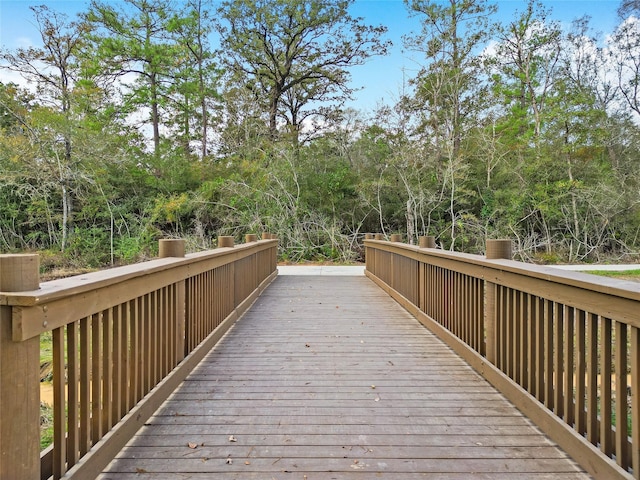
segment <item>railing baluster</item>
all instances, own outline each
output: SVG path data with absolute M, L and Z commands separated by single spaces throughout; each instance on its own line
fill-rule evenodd
M 106 433 L 109 431 L 113 423 L 112 418 L 112 410 L 111 406 L 113 394 L 113 351 L 112 322 L 113 324 L 112 310 L 110 309 L 103 313 L 102 320 L 103 333 L 102 340 L 104 348 L 102 354 L 103 365 L 102 366 L 102 396 L 103 424 L 102 431 Z
M 576 357 L 575 408 L 575 428 L 578 433 L 585 435 L 587 430 L 586 423 L 585 403 L 586 389 L 585 383 L 587 362 L 586 359 L 586 315 L 584 310 L 577 310 L 576 315 Z
M 545 325 L 544 329 L 545 357 L 545 376 L 544 383 L 545 389 L 544 402 L 546 407 L 553 411 L 555 403 L 554 390 L 554 380 L 555 376 L 554 369 L 554 316 L 553 311 L 554 303 L 546 299 L 544 301 L 544 318 Z
M 627 326 L 620 322 L 615 322 L 615 416 L 616 420 L 615 429 L 615 445 L 616 463 L 627 470 L 629 466 L 628 433 L 627 421 L 628 417 L 627 390 L 628 385 L 627 378 L 627 356 L 628 352 L 627 345 Z
M 599 318 L 596 314 L 590 313 L 587 316 L 587 336 L 586 340 L 587 344 L 587 439 L 594 445 L 598 444 L 600 437 L 600 431 L 598 427 L 598 412 L 599 408 L 598 393 L 598 352 L 599 348 L 598 331 Z
M 54 480 L 61 478 L 66 471 L 67 431 L 66 412 L 65 377 L 65 350 L 64 327 L 53 329 L 52 336 L 53 364 L 53 398 L 54 448 L 53 471 Z
M 541 403 L 545 404 L 545 333 L 547 326 L 544 316 L 544 310 L 545 302 L 542 298 L 537 297 L 534 303 L 535 307 L 536 329 L 535 347 L 536 353 L 536 358 L 535 371 L 536 379 L 535 396 Z
M 630 363 L 631 385 L 631 435 L 632 457 L 631 461 L 635 479 L 640 478 L 640 448 L 637 447 L 640 445 L 640 328 L 633 326 L 630 328 L 631 332 Z
M 128 313 L 129 317 L 128 322 L 130 326 L 130 336 L 129 385 L 129 390 L 128 409 L 132 408 L 138 401 L 139 383 L 139 325 L 139 312 L 138 307 L 139 303 L 136 299 L 129 301 Z
M 522 386 L 526 389 L 527 387 L 526 373 L 527 359 L 527 343 L 528 339 L 527 334 L 526 301 L 526 298 L 524 292 L 519 291 L 516 297 L 517 301 L 516 303 L 518 310 L 516 317 L 517 319 L 517 366 L 516 383 Z
M 496 364 L 499 369 L 504 372 L 506 371 L 506 357 L 507 353 L 506 344 L 507 331 L 506 326 L 507 322 L 506 305 L 506 294 L 507 288 L 501 285 L 496 285 L 496 330 L 497 334 L 496 349 Z
M 526 376 L 526 387 L 529 393 L 535 396 L 536 392 L 536 361 L 537 357 L 536 344 L 536 329 L 537 321 L 534 310 L 535 297 L 527 294 L 526 296 L 527 302 L 526 314 L 527 322 L 527 330 L 528 342 L 526 342 L 525 347 L 527 350 L 527 361 L 525 374 Z
M 154 336 L 153 327 L 153 304 L 151 300 L 151 293 L 147 293 L 143 298 L 142 303 L 142 316 L 143 322 L 142 333 L 144 341 L 144 350 L 142 351 L 143 361 L 142 369 L 143 369 L 144 386 L 142 392 L 143 397 L 150 391 L 153 377 L 153 340 Z
M 104 433 L 103 427 L 102 394 L 102 379 L 103 375 L 102 368 L 102 355 L 103 349 L 101 339 L 102 327 L 102 313 L 92 314 L 91 339 L 92 344 L 91 349 L 91 368 L 92 382 L 91 386 L 92 396 L 92 432 L 91 436 L 93 444 L 97 443 Z
M 130 332 L 131 324 L 130 301 L 120 305 L 120 314 L 121 328 L 120 333 L 121 337 L 120 341 L 121 347 L 120 374 L 121 389 L 120 400 L 120 414 L 118 417 L 118 421 L 129 411 L 132 405 L 129 401 L 130 391 L 131 391 L 130 376 L 131 350 L 131 345 Z
M 611 383 L 612 359 L 612 320 L 603 316 L 600 321 L 601 325 L 601 329 L 600 336 L 601 340 L 600 395 L 600 438 L 601 450 L 608 456 L 612 455 L 614 448 L 612 440 L 612 387 Z
M 120 304 L 111 308 L 112 336 L 113 347 L 112 360 L 112 395 L 110 403 L 111 411 L 111 416 L 110 429 L 121 417 L 121 413 L 120 409 L 121 405 L 122 385 L 121 370 L 120 368 L 122 356 L 122 352 L 121 331 L 122 327 L 121 320 L 121 313 Z
M 79 325 L 80 329 L 80 407 L 79 411 L 80 419 L 79 450 L 80 457 L 84 456 L 88 451 L 91 445 L 91 366 L 90 343 L 90 331 L 91 325 L 89 317 L 83 317 L 80 321 Z
M 574 343 L 574 309 L 565 304 L 563 308 L 564 326 L 564 362 L 564 389 L 563 393 L 564 401 L 564 419 L 567 424 L 573 426 L 574 422 L 574 416 L 575 410 L 573 397 L 574 397 Z
M 560 417 L 564 417 L 564 340 L 563 336 L 564 328 L 564 310 L 561 304 L 555 303 L 553 308 L 554 316 L 554 367 L 555 371 L 554 390 L 554 413 Z
M 73 322 L 67 325 L 67 384 L 68 394 L 67 417 L 68 426 L 67 455 L 68 469 L 76 464 L 79 458 L 79 390 L 79 366 L 78 362 L 79 348 L 78 340 L 79 330 L 78 322 Z

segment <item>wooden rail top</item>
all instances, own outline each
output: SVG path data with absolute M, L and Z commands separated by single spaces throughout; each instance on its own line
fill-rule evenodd
M 640 283 L 579 272 L 568 271 L 548 266 L 525 263 L 508 259 L 490 259 L 477 255 L 431 248 L 422 248 L 412 245 L 375 240 L 365 240 L 365 246 L 369 245 L 378 250 L 396 254 L 455 272 L 459 272 L 479 279 L 530 293 L 536 293 L 559 302 L 606 316 L 611 316 L 636 327 L 640 327 L 640 314 L 638 302 L 640 302 Z
M 596 291 L 629 299 L 640 300 L 640 283 L 568 270 L 564 270 L 550 266 L 530 264 L 508 259 L 488 259 L 480 255 L 445 250 L 433 248 L 423 248 L 413 245 L 376 240 L 365 240 L 365 244 L 376 245 L 377 249 L 392 252 L 404 251 L 404 256 L 417 259 L 425 256 L 433 258 L 430 263 L 437 266 L 440 262 L 450 268 L 456 264 L 463 265 L 465 271 L 478 274 L 478 278 L 495 281 L 499 277 L 493 278 L 493 270 L 499 270 L 551 282 L 583 288 L 590 291 Z M 479 270 L 473 269 L 473 265 L 481 268 Z M 591 270 L 597 270 L 597 264 Z
M 230 263 L 244 256 L 247 249 L 257 250 L 254 244 L 243 244 L 232 247 L 222 247 L 217 249 L 188 254 L 183 258 L 159 258 L 141 263 L 123 266 L 41 283 L 39 289 L 35 290 L 19 292 L 0 292 L 0 305 L 23 306 L 32 306 L 106 287 L 133 279 L 169 270 L 174 281 L 184 279 L 220 265 Z M 256 243 L 262 246 L 257 249 L 261 251 L 277 245 L 277 240 L 260 240 Z
M 162 258 L 149 261 L 42 283 L 38 290 L 22 292 L 0 292 L 0 305 L 13 306 L 13 341 L 22 341 L 67 324 L 77 319 L 105 309 L 114 304 L 119 304 L 138 297 L 142 291 L 153 291 L 165 285 L 186 279 L 227 264 L 232 263 L 250 254 L 261 252 L 277 245 L 277 240 L 262 240 L 256 243 L 252 243 L 189 254 L 182 258 Z M 74 302 L 73 308 L 69 308 L 68 302 Z

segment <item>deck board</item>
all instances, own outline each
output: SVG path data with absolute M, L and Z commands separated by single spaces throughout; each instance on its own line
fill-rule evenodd
M 438 479 L 487 478 L 580 479 L 589 477 L 501 395 L 448 348 L 365 277 L 284 276 L 274 282 L 110 464 L 100 478 L 104 480 L 118 479 L 161 480 L 189 478 L 332 479 Z

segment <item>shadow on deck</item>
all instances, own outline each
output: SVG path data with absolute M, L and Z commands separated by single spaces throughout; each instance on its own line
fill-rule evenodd
M 449 348 L 364 276 L 279 276 L 103 472 L 101 479 L 261 478 L 331 479 L 496 478 L 589 478 L 585 473 L 508 401 Z

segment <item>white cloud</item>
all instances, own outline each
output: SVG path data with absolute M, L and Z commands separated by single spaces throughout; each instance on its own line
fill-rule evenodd
M 35 46 L 35 42 L 33 42 L 32 38 L 25 36 L 22 36 L 15 38 L 14 43 L 16 48 L 29 48 Z

